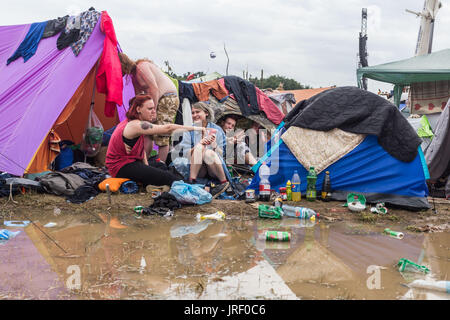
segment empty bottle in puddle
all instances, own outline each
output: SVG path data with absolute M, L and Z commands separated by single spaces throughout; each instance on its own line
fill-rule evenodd
M 283 216 L 294 217 L 302 219 L 311 219 L 312 217 L 317 218 L 319 217 L 319 213 L 317 213 L 312 209 L 304 207 L 285 205 L 283 205 L 282 208 L 283 212 Z

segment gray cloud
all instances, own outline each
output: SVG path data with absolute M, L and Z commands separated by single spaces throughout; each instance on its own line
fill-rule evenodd
M 355 85 L 359 31 L 361 26 L 361 8 L 366 7 L 369 13 L 368 30 L 369 65 L 374 65 L 409 58 L 414 54 L 420 20 L 404 10 L 422 11 L 423 0 L 402 0 L 398 1 L 378 0 L 307 0 L 303 1 L 287 0 L 224 0 L 208 1 L 204 0 L 102 1 L 98 0 L 68 1 L 33 1 L 19 0 L 8 3 L 8 9 L 0 11 L 0 18 L 3 25 L 30 23 L 51 19 L 78 10 L 86 10 L 92 5 L 99 11 L 106 10 L 113 20 L 117 36 L 123 50 L 133 58 L 148 57 L 163 67 L 167 59 L 177 74 L 200 71 L 225 73 L 227 60 L 223 48 L 225 43 L 230 57 L 229 73 L 242 76 L 242 70 L 248 70 L 254 76 L 259 76 L 262 68 L 265 75 L 278 74 L 293 78 L 302 83 L 316 87 L 334 85 Z M 443 6 L 437 16 L 432 50 L 436 51 L 450 47 L 450 38 L 446 34 L 450 24 L 450 3 L 443 1 Z M 377 87 L 388 88 L 386 84 L 369 81 L 369 88 L 375 91 Z M 215 60 L 208 57 L 211 50 L 217 54 Z

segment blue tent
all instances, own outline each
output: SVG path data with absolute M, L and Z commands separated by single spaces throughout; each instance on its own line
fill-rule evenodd
M 417 154 L 412 161 L 402 161 L 387 152 L 379 143 L 379 136 L 367 134 L 361 143 L 352 150 L 320 172 L 317 179 L 316 190 L 320 193 L 325 172 L 329 170 L 332 187 L 332 200 L 347 201 L 347 194 L 352 192 L 365 195 L 368 203 L 384 202 L 388 205 L 413 210 L 429 209 L 431 207 L 427 200 L 428 190 L 426 181 L 429 177 L 428 169 L 420 145 L 417 149 Z M 268 151 L 252 169 L 256 173 L 248 189 L 255 189 L 257 194 L 260 180 L 258 170 L 264 161 L 271 169 L 271 174 L 269 180 L 271 184 L 271 189 L 278 192 L 280 187 L 284 187 L 287 181 L 292 179 L 294 170 L 298 170 L 301 180 L 301 193 L 305 196 L 307 184 L 307 171 L 283 141 L 283 134 L 286 130 L 287 125 L 283 122 L 278 128 L 272 139 L 266 146 Z M 296 107 L 292 111 L 303 112 Z

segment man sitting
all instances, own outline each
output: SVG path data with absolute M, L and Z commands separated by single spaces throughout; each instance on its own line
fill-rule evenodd
M 236 159 L 238 164 L 247 164 L 252 166 L 256 164 L 257 162 L 246 143 L 245 142 L 245 134 L 243 130 L 235 131 L 235 128 L 237 120 L 234 115 L 226 115 L 222 122 L 221 127 L 226 134 L 227 146 L 226 151 L 229 150 L 228 155 L 225 155 L 226 160 L 227 164 L 233 163 L 234 165 Z M 234 159 L 227 159 L 232 156 L 230 154 L 231 149 L 228 148 L 234 148 Z

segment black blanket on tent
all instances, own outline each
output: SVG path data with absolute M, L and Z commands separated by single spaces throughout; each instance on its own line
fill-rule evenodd
M 322 131 L 327 131 L 337 128 L 349 132 L 358 134 L 377 135 L 379 143 L 384 150 L 397 159 L 406 162 L 412 162 L 417 155 L 421 140 L 417 134 L 395 105 L 384 98 L 373 93 L 354 87 L 347 86 L 330 89 L 322 92 L 308 99 L 299 102 L 289 114 L 285 116 L 286 129 L 293 126 Z

